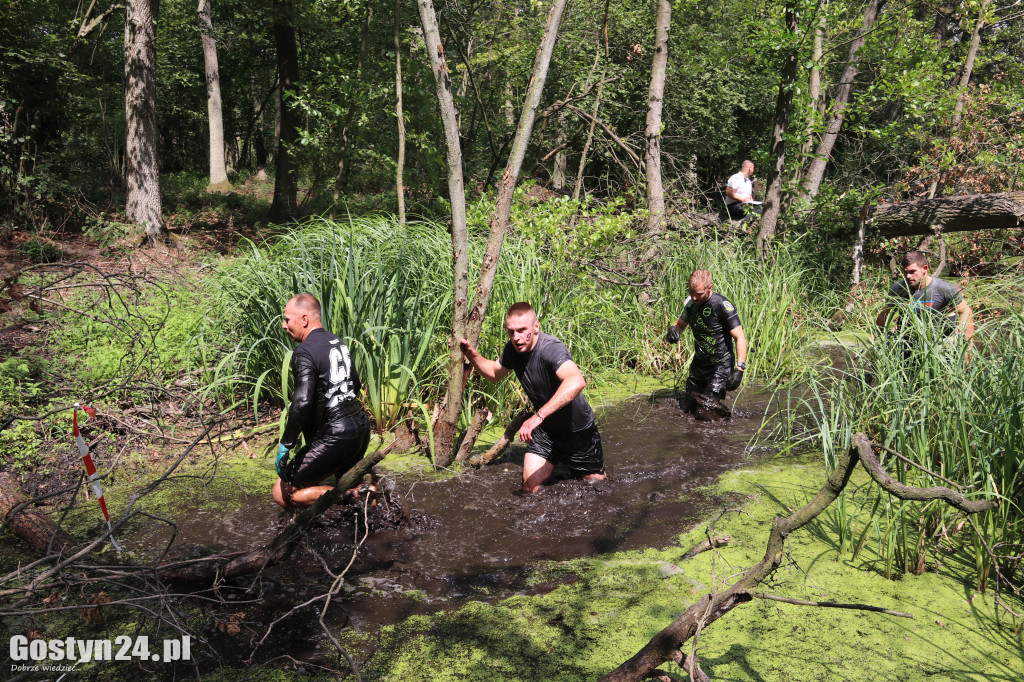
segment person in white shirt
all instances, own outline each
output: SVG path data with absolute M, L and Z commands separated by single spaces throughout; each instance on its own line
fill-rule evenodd
M 756 211 L 753 203 L 753 188 L 751 178 L 754 172 L 754 163 L 750 160 L 744 160 L 739 172 L 731 176 L 727 181 L 726 194 L 726 203 L 730 218 L 734 220 L 752 219 Z

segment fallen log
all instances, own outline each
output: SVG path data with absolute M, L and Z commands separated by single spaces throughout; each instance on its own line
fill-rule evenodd
M 846 486 L 858 462 L 862 463 L 872 478 L 890 494 L 900 499 L 921 501 L 939 499 L 968 514 L 996 508 L 999 504 L 994 500 L 968 500 L 959 492 L 937 486 L 925 489 L 913 488 L 893 481 L 879 462 L 867 437 L 860 433 L 853 435 L 851 446 L 818 492 L 806 505 L 785 518 L 776 517 L 773 521 L 764 556 L 759 563 L 747 569 L 735 584 L 721 592 L 704 595 L 672 623 L 659 632 L 634 656 L 600 679 L 599 682 L 638 682 L 651 676 L 660 664 L 667 661 L 687 661 L 683 646 L 699 632 L 735 608 L 762 594 L 757 588 L 781 565 L 785 552 L 785 542 L 789 535 L 809 523 L 832 504 Z M 853 608 L 861 605 L 845 605 Z
M 66 548 L 74 544 L 74 539 L 47 516 L 30 509 L 31 501 L 22 489 L 20 481 L 15 475 L 9 472 L 0 472 L 0 520 L 3 528 L 7 528 L 17 537 L 25 541 L 39 552 L 46 554 L 60 554 Z
M 948 197 L 878 205 L 871 208 L 867 222 L 869 229 L 885 237 L 930 234 L 937 230 L 943 232 L 1024 227 L 1024 191 L 1009 192 Z
M 393 444 L 383 450 L 367 455 L 338 479 L 335 487 L 323 495 L 310 507 L 298 514 L 267 544 L 240 554 L 217 555 L 201 559 L 165 564 L 152 569 L 158 578 L 191 581 L 203 581 L 254 573 L 285 559 L 313 521 L 329 507 L 341 500 L 346 491 L 356 486 L 392 449 Z

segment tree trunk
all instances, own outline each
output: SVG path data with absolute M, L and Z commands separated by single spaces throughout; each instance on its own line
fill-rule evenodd
M 463 371 L 463 357 L 458 340 L 467 336 L 466 328 L 468 311 L 468 239 L 462 158 L 457 121 L 458 117 L 451 90 L 451 79 L 440 36 L 432 0 L 417 0 L 428 58 L 434 78 L 445 138 L 449 197 L 452 216 L 451 230 L 453 259 L 453 292 L 452 335 L 449 339 L 448 381 L 444 410 L 435 421 L 433 429 L 435 465 L 446 466 L 454 455 L 455 429 L 460 412 L 464 382 Z
M 821 90 L 821 72 L 820 68 L 823 55 L 823 44 L 826 27 L 826 17 L 824 11 L 824 3 L 817 9 L 820 13 L 815 27 L 812 51 L 812 66 L 808 75 L 808 120 L 804 134 L 804 140 L 801 146 L 792 182 L 792 186 L 801 186 L 804 175 L 804 160 L 810 156 L 814 144 L 815 130 L 817 126 L 823 118 L 825 108 Z M 788 208 L 791 204 L 794 196 L 791 192 L 783 204 Z
M 211 13 L 211 0 L 199 0 L 198 9 L 198 17 L 203 50 L 206 84 L 210 150 L 209 155 L 209 168 L 210 178 L 207 191 L 225 191 L 231 189 L 231 184 L 228 180 L 225 156 L 225 146 L 218 60 Z
M 63 549 L 74 544 L 74 540 L 45 514 L 40 514 L 32 509 L 18 479 L 11 472 L 0 472 L 0 521 L 5 529 L 9 529 L 15 536 L 25 541 L 40 553 L 46 554 L 61 553 Z M 15 514 L 11 512 L 21 507 Z
M 151 244 L 164 240 L 166 234 L 163 224 L 159 178 L 158 137 L 156 102 L 156 46 L 155 23 L 158 0 L 127 0 L 124 38 L 125 58 L 126 172 L 126 216 L 129 222 L 144 227 L 147 242 Z
M 665 232 L 665 204 L 661 168 L 661 149 L 660 144 L 662 125 L 662 113 L 667 69 L 669 33 L 672 4 L 671 0 L 658 0 L 655 21 L 655 51 L 653 56 L 649 88 L 645 135 L 646 146 L 645 161 L 645 170 L 647 190 L 648 222 L 646 231 L 647 235 L 655 235 Z
M 554 157 L 552 176 L 552 186 L 554 190 L 561 191 L 565 188 L 567 176 L 567 154 L 564 147 L 567 141 L 567 128 L 564 112 L 559 112 L 556 118 L 556 132 L 555 143 L 557 151 Z
M 799 53 L 797 32 L 798 26 L 795 0 L 787 0 L 785 14 L 788 38 L 791 44 L 791 49 L 785 60 L 782 71 L 772 134 L 772 143 L 771 156 L 774 160 L 774 165 L 769 173 L 765 207 L 756 241 L 756 250 L 762 258 L 766 255 L 768 244 L 775 234 L 781 205 L 783 172 L 785 164 L 786 148 L 785 137 L 792 112 Z
M 469 338 L 475 345 L 478 340 L 492 289 L 515 188 L 528 147 L 543 91 L 561 20 L 567 0 L 553 0 L 548 15 L 546 27 L 534 63 L 523 108 L 497 198 L 495 210 L 490 222 L 490 232 L 482 263 L 473 307 L 470 311 L 468 319 Z
M 818 145 L 813 159 L 808 170 L 803 189 L 803 198 L 809 201 L 813 199 L 819 191 L 831 153 L 842 126 L 849 99 L 859 67 L 859 51 L 865 42 L 867 33 L 872 29 L 878 14 L 885 0 L 869 0 L 861 25 L 854 39 L 850 44 L 846 66 L 841 76 L 838 88 L 831 107 L 831 116 L 825 131 Z
M 274 6 L 275 14 L 274 31 L 279 77 L 278 97 L 279 115 L 279 132 L 275 164 L 276 169 L 274 193 L 270 213 L 271 220 L 281 222 L 295 218 L 298 214 L 296 171 L 292 151 L 298 139 L 298 115 L 292 104 L 292 94 L 298 83 L 299 73 L 297 42 L 290 0 L 278 0 Z
M 400 32 L 400 11 L 401 7 L 400 0 L 395 0 L 394 7 L 394 38 L 395 60 L 396 111 L 398 146 L 396 168 L 396 187 L 399 223 L 404 226 L 406 222 L 404 192 L 404 173 L 406 142 L 402 93 L 401 51 Z
M 490 222 L 490 233 L 482 262 L 473 306 L 461 325 L 456 319 L 453 323 L 453 338 L 450 342 L 452 352 L 449 365 L 449 382 L 444 411 L 435 423 L 435 466 L 447 466 L 454 455 L 454 434 L 462 403 L 462 395 L 466 378 L 458 338 L 468 338 L 472 343 L 477 344 L 492 289 L 515 188 L 530 139 L 563 13 L 567 0 L 553 0 L 548 16 L 545 31 L 536 56 L 524 105 L 496 201 L 496 206 Z M 449 122 L 445 121 L 446 137 L 450 137 L 448 145 L 458 147 L 458 132 L 453 115 L 449 134 Z M 435 68 L 440 99 L 443 81 L 446 85 L 444 89 L 450 101 L 451 95 L 447 70 L 442 74 Z M 464 224 L 461 244 L 455 244 L 455 232 L 453 228 L 453 250 L 458 254 L 460 250 L 465 251 L 468 245 Z M 455 291 L 455 312 L 453 319 L 459 314 L 459 283 L 457 279 Z M 443 54 L 428 42 L 428 53 L 433 63 L 436 54 Z M 419 0 L 422 18 L 424 5 L 431 5 L 429 0 Z M 451 441 L 439 441 L 438 433 L 447 438 L 451 436 Z M 462 177 L 460 165 L 458 172 L 460 189 Z M 425 34 L 429 32 L 424 18 Z M 450 166 L 449 176 L 454 172 Z M 468 294 L 468 272 L 466 290 Z
M 584 180 L 584 172 L 590 148 L 592 144 L 597 123 L 597 118 L 602 96 L 606 70 L 607 66 L 604 66 L 600 74 L 591 117 L 590 118 L 588 132 L 580 158 L 573 190 L 573 202 L 578 201 L 583 190 Z M 591 71 L 592 75 L 599 64 L 602 49 L 598 46 Z
M 871 210 L 868 225 L 869 229 L 884 237 L 931 234 L 937 225 L 943 232 L 1024 227 L 1024 191 L 1001 193 L 972 195 L 920 200 L 909 202 L 877 205 Z
M 972 75 L 975 60 L 980 46 L 981 32 L 985 25 L 984 17 L 989 5 L 989 0 L 984 0 L 979 10 L 968 51 L 958 84 L 958 92 L 954 108 L 954 113 L 950 128 L 950 138 L 954 136 L 959 128 L 962 118 L 965 94 Z M 940 177 L 937 173 L 929 188 L 928 198 L 932 200 L 940 191 Z
M 337 173 L 334 186 L 333 203 L 330 214 L 333 219 L 335 215 L 336 207 L 341 195 L 341 191 L 350 168 L 346 165 L 349 137 L 351 127 L 359 100 L 358 90 L 362 80 L 362 75 L 367 47 L 367 39 L 373 14 L 373 8 L 371 3 L 367 2 L 365 20 L 361 31 L 355 78 L 355 87 L 350 90 L 350 102 L 341 132 L 341 141 Z

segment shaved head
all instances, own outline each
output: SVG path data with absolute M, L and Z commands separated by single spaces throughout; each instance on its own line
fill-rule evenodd
M 320 317 L 321 313 L 321 305 L 317 298 L 311 294 L 303 292 L 293 296 L 287 303 L 293 305 L 296 309 L 312 316 Z
M 312 330 L 321 327 L 321 307 L 317 298 L 308 293 L 301 293 L 289 299 L 285 307 L 282 322 L 282 327 L 289 336 L 295 341 L 301 343 Z

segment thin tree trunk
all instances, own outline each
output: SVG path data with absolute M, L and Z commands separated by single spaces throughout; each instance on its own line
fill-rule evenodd
M 608 35 L 607 31 L 610 6 L 610 0 L 606 0 L 605 13 L 602 32 L 605 61 L 600 74 L 587 136 L 579 162 L 573 192 L 573 202 L 578 201 L 583 188 L 584 171 L 589 151 L 592 144 L 598 119 L 598 114 L 601 101 L 607 68 L 609 54 Z M 589 90 L 591 80 L 601 58 L 601 45 L 599 44 L 595 54 L 595 59 L 583 91 Z M 573 221 L 577 218 L 574 214 Z
M 989 5 L 989 0 L 984 0 L 978 12 L 978 16 L 972 33 L 972 37 L 958 84 L 958 92 L 954 108 L 954 114 L 951 122 L 949 137 L 953 138 L 960 126 L 964 104 L 964 100 L 969 82 L 972 75 L 975 60 L 980 46 L 981 32 L 985 26 L 984 17 Z M 937 172 L 929 188 L 928 198 L 933 199 L 940 190 L 940 177 Z
M 821 90 L 821 73 L 820 66 L 823 55 L 823 45 L 826 28 L 826 18 L 823 1 L 818 10 L 820 14 L 814 32 L 812 55 L 812 66 L 809 72 L 808 79 L 809 118 L 804 135 L 804 139 L 800 149 L 798 160 L 792 181 L 792 186 L 801 186 L 804 175 L 804 160 L 810 156 L 814 143 L 814 130 L 824 117 L 825 105 Z M 784 205 L 788 207 L 795 195 L 789 194 Z
M 373 14 L 373 5 L 368 2 L 366 8 L 366 17 L 361 31 L 355 78 L 355 87 L 351 89 L 349 106 L 341 132 L 341 142 L 338 165 L 338 170 L 335 181 L 333 197 L 333 204 L 330 212 L 331 218 L 335 216 L 336 207 L 341 195 L 341 191 L 349 170 L 346 164 L 349 138 L 351 127 L 359 100 L 358 90 L 362 80 L 362 75 L 367 47 L 367 39 Z
M 597 116 L 602 96 L 605 72 L 605 66 L 600 75 L 591 117 L 588 132 L 580 158 L 573 190 L 573 202 L 578 201 L 582 192 L 583 184 L 584 171 L 590 148 L 592 144 L 597 123 Z M 600 59 L 601 53 L 600 45 L 595 54 L 595 58 L 591 73 L 596 69 Z
M 818 145 L 813 159 L 809 167 L 803 189 L 803 198 L 809 201 L 813 199 L 819 191 L 831 153 L 843 124 L 848 103 L 859 68 L 859 50 L 864 45 L 867 33 L 872 29 L 885 0 L 869 0 L 861 25 L 854 39 L 850 44 L 846 66 L 841 76 L 838 88 L 831 107 L 831 116 L 825 131 Z
M 667 70 L 669 33 L 672 4 L 671 0 L 658 0 L 655 21 L 655 51 L 653 57 L 649 88 L 645 135 L 646 146 L 645 167 L 647 190 L 648 222 L 646 231 L 647 235 L 655 235 L 665 232 L 665 204 L 661 168 L 661 136 L 663 103 Z
M 449 442 L 439 442 L 437 434 L 454 434 L 461 406 L 466 375 L 461 369 L 462 361 L 458 339 L 466 337 L 474 344 L 478 342 L 482 324 L 492 289 L 515 188 L 531 136 L 560 24 L 567 0 L 553 0 L 548 16 L 545 31 L 535 59 L 524 105 L 497 198 L 495 210 L 490 222 L 490 234 L 481 266 L 474 303 L 462 326 L 463 335 L 458 335 L 459 330 L 453 323 L 453 331 L 456 335 L 451 342 L 453 354 L 458 354 L 458 365 L 450 361 L 449 372 L 449 391 L 446 397 L 445 409 L 434 428 L 436 449 L 435 466 L 447 466 L 454 454 L 454 438 Z M 433 60 L 434 48 L 428 43 L 428 52 Z M 450 129 L 456 136 L 454 143 L 458 145 L 457 130 L 454 126 Z M 419 0 L 421 7 L 430 0 Z M 458 289 L 456 289 L 456 304 L 458 304 Z
M 567 155 L 564 148 L 567 140 L 567 128 L 564 112 L 559 112 L 556 118 L 556 132 L 555 141 L 556 149 L 560 149 L 555 153 L 552 174 L 552 186 L 554 190 L 559 191 L 563 190 L 565 186 L 567 177 Z
M 795 0 L 787 0 L 785 14 L 787 37 L 791 42 L 791 49 L 784 62 L 779 87 L 772 137 L 771 157 L 775 160 L 769 174 L 765 210 L 760 222 L 760 227 L 756 240 L 756 249 L 761 258 L 766 255 L 768 244 L 775 234 L 781 205 L 783 172 L 785 164 L 786 148 L 785 137 L 792 112 L 799 53 L 797 33 L 798 25 Z
M 399 223 L 404 226 L 406 222 L 404 191 L 404 171 L 406 147 L 406 137 L 404 121 L 401 60 L 400 21 L 400 13 L 401 7 L 400 0 L 395 0 L 394 7 L 394 30 L 395 68 L 396 112 L 398 143 L 396 170 L 396 190 L 397 194 Z
M 166 234 L 163 224 L 159 177 L 157 110 L 156 105 L 156 46 L 155 23 L 158 4 L 155 0 L 128 0 L 124 36 L 125 62 L 126 166 L 126 217 L 130 222 L 144 227 L 147 242 L 151 244 L 164 240 Z
M 218 59 L 211 14 L 211 0 L 199 0 L 198 9 L 198 17 L 203 49 L 206 85 L 210 150 L 209 155 L 209 166 L 210 178 L 207 191 L 225 191 L 231 189 L 231 184 L 228 180 L 225 156 L 225 145 Z
M 490 222 L 490 234 L 481 266 L 474 304 L 468 316 L 469 338 L 473 343 L 477 343 L 492 289 L 515 188 L 528 147 L 560 26 L 567 0 L 553 0 L 548 15 L 546 27 L 536 56 L 526 97 L 507 165 L 503 175 L 494 213 Z
M 271 219 L 280 222 L 295 218 L 298 214 L 296 170 L 292 155 L 292 151 L 298 139 L 298 116 L 293 106 L 290 92 L 296 88 L 299 78 L 298 53 L 296 35 L 292 14 L 293 9 L 290 0 L 279 1 L 273 5 L 276 13 L 274 31 L 279 77 L 278 98 L 279 112 L 279 133 L 275 163 L 276 169 L 274 193 L 270 213 Z
M 434 422 L 434 449 L 435 465 L 446 466 L 454 455 L 455 429 L 461 408 L 464 381 L 463 360 L 459 339 L 466 337 L 468 306 L 468 238 L 462 156 L 459 138 L 458 117 L 451 90 L 452 86 L 432 0 L 416 0 L 425 38 L 427 55 L 433 73 L 445 137 L 449 198 L 451 209 L 451 227 L 453 262 L 453 292 L 452 335 L 449 339 L 448 382 L 444 410 Z

